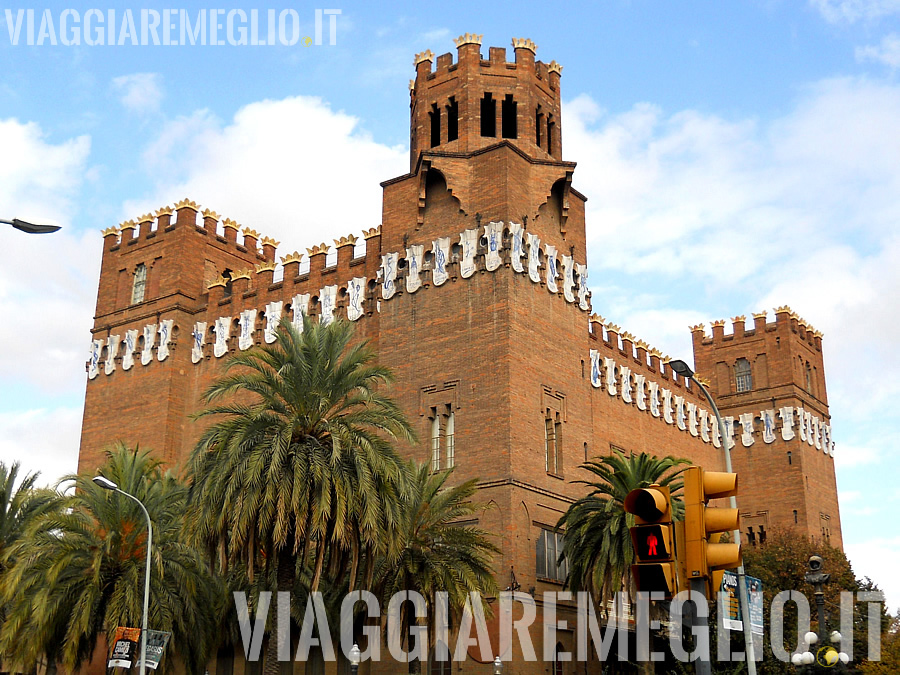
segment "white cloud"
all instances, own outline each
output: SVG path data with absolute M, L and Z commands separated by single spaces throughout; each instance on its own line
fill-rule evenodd
M 803 90 L 790 113 L 767 123 L 751 119 L 730 120 L 689 110 L 667 115 L 658 107 L 643 103 L 614 116 L 585 96 L 566 103 L 564 151 L 579 161 L 575 186 L 591 198 L 586 207 L 594 309 L 665 352 L 682 355 L 691 348 L 686 325 L 789 304 L 825 334 L 824 349 L 839 468 L 849 468 L 878 461 L 899 439 L 879 432 L 897 419 L 893 403 L 900 394 L 900 363 L 893 356 L 900 348 L 893 309 L 900 303 L 900 238 L 896 235 L 900 214 L 900 140 L 894 131 L 900 112 L 900 87 L 864 79 L 836 78 L 819 82 Z
M 12 216 L 35 222 L 55 222 L 65 223 L 72 211 L 72 198 L 76 195 L 90 148 L 90 138 L 84 135 L 58 144 L 51 143 L 37 124 L 20 122 L 14 119 L 0 119 L 0 145 L 3 149 L 4 160 L 0 164 L 0 204 L 4 210 L 0 217 L 8 219 Z
M 858 62 L 869 61 L 873 61 L 882 63 L 893 69 L 900 68 L 900 35 L 893 33 L 884 37 L 878 46 L 873 45 L 862 47 L 857 47 L 855 51 L 856 58 Z
M 873 21 L 885 16 L 900 13 L 900 0 L 810 0 L 810 5 L 820 13 L 827 22 L 834 23 L 854 23 L 860 20 Z
M 0 438 L 0 461 L 8 465 L 16 461 L 21 463 L 20 475 L 32 472 L 40 472 L 38 485 L 53 485 L 62 475 L 76 472 L 82 413 L 81 408 L 34 409 L 12 412 L 0 412 L 0 426 L 4 431 Z
M 54 145 L 47 142 L 37 125 L 20 123 L 14 120 L 0 120 L 0 147 L 17 161 L 0 162 L 0 202 L 6 210 L 0 217 L 19 217 L 37 222 L 54 221 L 63 223 L 63 231 L 48 235 L 29 235 L 4 226 L 3 235 L 4 246 L 0 252 L 0 315 L 14 319 L 0 323 L 0 380 L 4 381 L 7 392 L 18 383 L 27 382 L 46 392 L 58 394 L 83 381 L 83 364 L 96 291 L 101 246 L 95 232 L 88 235 L 74 231 L 69 224 L 73 211 L 71 202 L 77 194 L 85 168 L 90 142 L 85 136 Z
M 844 533 L 844 547 L 857 578 L 868 577 L 874 581 L 884 593 L 889 611 L 893 614 L 900 610 L 900 578 L 896 573 L 896 561 L 900 555 L 900 537 L 881 537 L 862 542 L 848 542 L 848 533 Z
M 381 189 L 378 182 L 408 171 L 408 149 L 401 147 L 389 147 L 376 142 L 360 128 L 357 118 L 332 110 L 323 100 L 306 96 L 252 103 L 240 109 L 232 121 L 226 125 L 205 110 L 169 122 L 145 153 L 149 175 L 160 176 L 151 166 L 162 164 L 172 167 L 147 198 L 126 203 L 123 216 L 132 217 L 187 196 L 203 205 L 283 242 L 280 252 L 288 252 L 350 233 L 379 224 L 381 217 Z
M 135 73 L 113 78 L 112 83 L 113 87 L 119 95 L 119 99 L 123 106 L 135 113 L 142 114 L 159 111 L 164 94 L 162 88 L 162 77 L 157 73 Z

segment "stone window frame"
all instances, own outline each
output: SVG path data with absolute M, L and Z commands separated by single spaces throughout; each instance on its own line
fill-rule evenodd
M 432 472 L 448 469 L 456 466 L 456 412 L 459 408 L 459 380 L 450 380 L 442 383 L 424 386 L 420 390 L 420 415 L 427 419 L 427 430 L 429 461 Z
M 558 478 L 563 478 L 564 472 L 563 451 L 564 447 L 564 424 L 567 418 L 566 394 L 546 385 L 542 385 L 542 408 L 544 442 L 545 470 L 548 475 Z
M 136 265 L 133 274 L 133 278 L 131 298 L 131 305 L 139 304 L 145 301 L 147 293 L 148 269 L 148 265 L 142 262 Z

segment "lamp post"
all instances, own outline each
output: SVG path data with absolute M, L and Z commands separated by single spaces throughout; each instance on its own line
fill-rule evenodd
M 11 220 L 0 219 L 0 223 L 12 225 L 15 228 L 30 234 L 39 234 L 56 232 L 61 229 L 58 225 L 36 224 L 16 218 Z
M 688 379 L 698 387 L 710 405 L 717 420 L 724 455 L 726 472 L 732 473 L 731 453 L 726 436 L 725 426 L 719 410 L 711 395 L 705 386 L 695 378 L 693 370 L 683 360 L 674 360 L 668 362 L 669 367 L 676 373 Z M 756 675 L 755 653 L 748 602 L 749 597 L 744 567 L 742 562 L 737 571 L 742 623 L 745 642 L 745 651 L 748 670 L 748 675 Z M 733 532 L 734 542 L 740 544 L 741 540 L 740 530 L 736 528 Z M 736 499 L 733 495 L 729 497 L 729 508 L 737 509 Z
M 152 533 L 152 524 L 148 512 L 142 502 L 134 496 L 120 489 L 117 484 L 102 476 L 97 476 L 92 479 L 94 483 L 104 489 L 116 492 L 130 498 L 138 504 L 146 517 L 148 530 L 146 565 L 142 618 L 140 675 L 146 675 L 147 640 L 150 580 Z
M 818 662 L 827 667 L 831 667 L 840 662 L 844 664 L 849 663 L 849 656 L 845 653 L 825 644 L 826 636 L 833 643 L 841 647 L 842 636 L 837 630 L 828 635 L 825 617 L 824 587 L 830 580 L 830 574 L 823 572 L 824 561 L 821 556 L 814 554 L 809 559 L 807 564 L 809 571 L 804 577 L 806 582 L 813 585 L 817 608 L 818 634 L 811 631 L 804 636 L 804 640 L 807 646 L 806 652 L 794 654 L 791 660 L 793 664 L 798 666 L 807 665 Z M 814 656 L 810 648 L 817 643 L 821 645 Z
M 348 654 L 350 664 L 350 668 L 352 675 L 356 675 L 358 671 L 361 656 L 361 652 L 359 648 L 357 643 L 354 643 Z
M 493 663 L 493 675 L 502 675 L 503 669 L 503 665 L 499 655 L 495 659 Z

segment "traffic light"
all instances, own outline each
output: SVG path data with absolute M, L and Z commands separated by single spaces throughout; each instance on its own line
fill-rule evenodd
M 685 532 L 685 575 L 688 580 L 701 578 L 707 580 L 707 584 L 714 583 L 714 571 L 738 567 L 741 563 L 740 543 L 718 543 L 717 533 L 730 532 L 739 528 L 739 514 L 737 509 L 707 506 L 708 502 L 713 499 L 734 496 L 737 492 L 737 474 L 705 471 L 699 467 L 689 467 L 684 472 Z M 711 588 L 710 593 L 719 589 Z
M 633 548 L 637 562 L 631 569 L 638 591 L 651 592 L 663 592 L 667 600 L 677 593 L 677 567 L 670 495 L 668 487 L 651 485 L 646 488 L 633 489 L 627 496 L 624 503 L 625 511 L 635 516 L 635 526 L 630 529 Z

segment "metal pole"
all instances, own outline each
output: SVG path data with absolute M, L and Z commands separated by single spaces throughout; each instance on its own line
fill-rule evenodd
M 709 648 L 709 640 L 707 640 L 707 651 L 705 655 L 699 653 L 695 663 L 695 671 L 696 675 L 711 675 L 711 651 Z M 706 599 L 706 583 L 705 579 L 699 578 L 693 578 L 690 580 L 691 586 L 691 590 L 697 592 Z M 697 607 L 695 605 L 692 610 L 691 625 L 697 627 L 703 627 L 707 629 L 708 636 L 708 617 L 701 621 Z M 700 645 L 695 645 L 698 649 Z
M 148 529 L 147 549 L 145 579 L 142 620 L 141 643 L 140 675 L 145 675 L 146 671 L 147 641 L 149 601 L 151 561 L 152 533 L 152 525 L 149 514 L 142 502 L 132 495 L 115 487 L 115 491 L 128 497 L 137 502 L 146 517 Z
M 744 567 L 742 562 L 737 570 L 739 594 L 745 646 L 746 661 L 748 669 L 748 675 L 756 675 L 755 651 L 749 612 L 749 597 Z M 706 387 L 691 374 L 688 378 L 697 385 L 711 406 L 718 424 L 725 461 L 726 472 L 731 473 L 732 469 L 731 457 L 724 423 L 716 404 Z M 741 540 L 740 529 L 733 530 L 734 542 L 740 544 Z M 729 499 L 730 508 L 737 509 L 736 498 L 732 495 Z
M 815 585 L 815 595 L 817 608 L 819 637 L 819 646 L 824 645 L 827 637 L 827 628 L 825 622 L 825 606 L 823 585 L 820 582 Z

